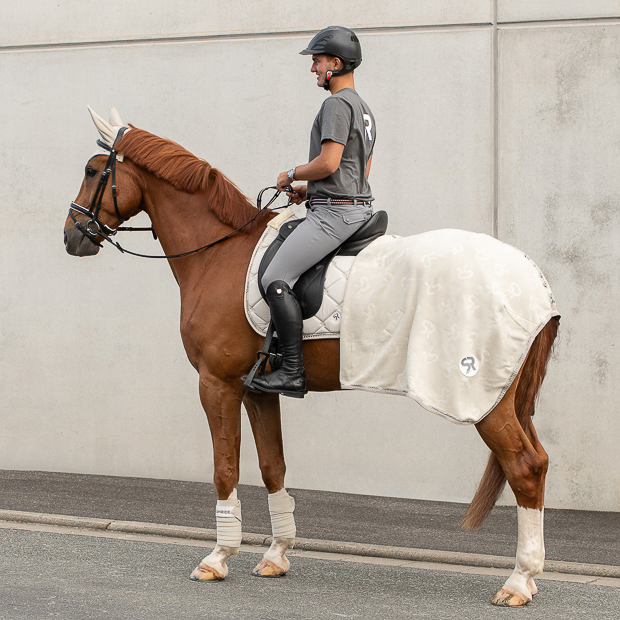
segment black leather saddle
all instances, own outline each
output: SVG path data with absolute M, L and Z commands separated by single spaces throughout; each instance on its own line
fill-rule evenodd
M 388 221 L 388 214 L 384 211 L 378 211 L 338 248 L 320 261 L 301 276 L 292 289 L 300 302 L 303 319 L 309 318 L 315 315 L 322 303 L 324 284 L 328 266 L 336 255 L 352 256 L 357 255 L 360 251 L 386 232 Z M 265 300 L 265 294 L 261 282 L 264 273 L 284 241 L 304 219 L 299 219 L 286 222 L 281 226 L 277 237 L 267 249 L 260 263 L 258 274 L 258 284 L 261 295 Z

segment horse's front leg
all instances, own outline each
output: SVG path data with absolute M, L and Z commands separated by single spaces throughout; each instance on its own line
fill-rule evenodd
M 289 495 L 284 487 L 284 479 L 286 468 L 284 459 L 279 402 L 279 394 L 247 392 L 244 398 L 244 402 L 255 439 L 262 477 L 269 494 L 268 498 L 272 527 L 273 543 L 253 571 L 254 575 L 264 577 L 276 577 L 284 575 L 290 569 L 290 564 L 285 555 L 286 551 L 294 545 L 296 530 L 293 513 L 295 505 L 294 499 Z
M 201 561 L 189 578 L 196 581 L 219 581 L 225 578 L 229 572 L 226 562 L 230 557 L 238 554 L 242 536 L 241 521 L 241 507 L 237 495 L 237 486 L 239 478 L 239 465 L 241 422 L 241 402 L 243 391 L 241 384 L 234 386 L 210 375 L 200 375 L 200 398 L 208 419 L 213 443 L 214 461 L 214 481 L 218 495 L 216 510 L 217 534 L 217 543 L 213 551 Z

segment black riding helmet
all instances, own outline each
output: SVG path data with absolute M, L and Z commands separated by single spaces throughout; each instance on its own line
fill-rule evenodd
M 324 54 L 338 57 L 343 61 L 344 65 L 343 69 L 331 73 L 330 77 L 334 75 L 343 75 L 352 71 L 360 65 L 362 61 L 361 45 L 357 36 L 353 31 L 347 28 L 339 26 L 331 26 L 324 29 L 314 36 L 307 48 L 299 53 L 303 55 Z M 325 84 L 325 88 L 328 88 L 329 77 Z

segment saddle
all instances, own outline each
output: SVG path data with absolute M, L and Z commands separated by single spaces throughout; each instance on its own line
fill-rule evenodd
M 322 303 L 326 273 L 330 263 L 336 255 L 347 256 L 354 256 L 376 239 L 385 234 L 388 222 L 388 214 L 384 211 L 378 211 L 366 222 L 343 244 L 301 275 L 292 289 L 300 303 L 303 319 L 310 318 L 317 313 Z M 258 276 L 258 284 L 261 295 L 265 300 L 265 292 L 261 283 L 262 278 L 267 268 L 284 241 L 303 220 L 304 218 L 290 221 L 281 226 L 278 236 L 266 250 L 259 267 Z

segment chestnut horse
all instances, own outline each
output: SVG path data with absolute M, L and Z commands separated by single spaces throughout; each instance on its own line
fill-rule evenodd
M 253 573 L 260 576 L 281 576 L 291 567 L 284 553 L 295 543 L 294 502 L 284 488 L 285 469 L 278 394 L 246 391 L 240 378 L 251 369 L 263 339 L 249 326 L 244 313 L 244 286 L 251 255 L 268 221 L 275 215 L 269 210 L 260 211 L 220 172 L 175 143 L 133 127 L 126 128 L 113 108 L 109 123 L 92 113 L 103 140 L 103 150 L 88 161 L 82 185 L 63 230 L 67 253 L 78 256 L 93 255 L 123 222 L 143 210 L 149 215 L 181 292 L 181 337 L 190 362 L 198 372 L 200 398 L 210 425 L 214 455 L 214 481 L 219 499 L 217 505 L 218 542 L 211 554 L 203 559 L 191 575 L 194 580 L 222 580 L 228 575 L 227 559 L 237 553 L 241 542 L 240 504 L 235 493 L 239 478 L 241 403 L 245 405 L 256 444 L 262 478 L 268 491 L 274 541 Z M 537 336 L 519 373 L 499 404 L 475 426 L 491 452 L 486 470 L 462 524 L 467 528 L 479 528 L 493 507 L 507 480 L 516 497 L 519 531 L 515 571 L 492 601 L 497 605 L 526 605 L 537 591 L 533 577 L 542 571 L 544 562 L 543 519 L 544 486 L 548 460 L 531 421 L 535 403 L 557 331 L 558 319 L 553 317 Z M 303 352 L 309 391 L 339 391 L 339 339 L 304 341 Z M 201 251 L 172 257 L 215 242 Z

